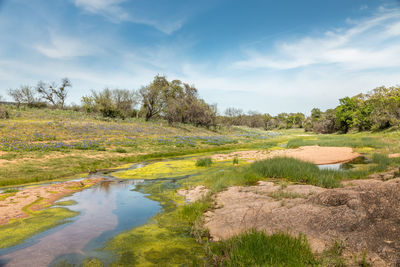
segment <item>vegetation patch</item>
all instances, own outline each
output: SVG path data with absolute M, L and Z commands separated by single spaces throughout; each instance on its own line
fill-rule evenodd
M 215 266 L 319 266 L 319 261 L 315 258 L 305 237 L 301 235 L 296 238 L 284 233 L 277 233 L 272 235 L 268 235 L 263 232 L 258 232 L 254 230 L 243 233 L 228 240 L 211 244 L 211 255 Z
M 388 145 L 383 142 L 381 138 L 369 136 L 361 136 L 335 135 L 325 135 L 321 136 L 317 136 L 316 138 L 309 139 L 311 138 L 296 138 L 289 140 L 287 144 L 287 148 L 296 148 L 302 146 L 318 145 L 319 146 L 342 147 L 365 148 L 365 147 L 376 148 L 382 148 Z
M 212 161 L 210 157 L 204 157 L 206 158 L 201 158 L 197 159 L 195 166 L 196 165 L 198 167 L 208 167 L 212 165 Z
M 112 266 L 191 266 L 204 265 L 205 254 L 202 245 L 191 235 L 194 223 L 203 213 L 208 207 L 208 203 L 198 204 L 183 205 L 184 201 L 182 197 L 176 196 L 176 188 L 181 186 L 170 181 L 155 181 L 138 187 L 142 192 L 150 194 L 149 198 L 160 202 L 163 208 L 163 212 L 157 215 L 149 222 L 145 225 L 130 230 L 116 236 L 107 243 L 105 249 L 112 252 L 116 256 L 116 260 Z
M 72 200 L 68 200 L 66 201 L 61 201 L 54 203 L 58 206 L 69 206 L 76 205 L 77 203 L 76 201 Z
M 76 216 L 80 213 L 73 211 L 71 211 L 65 208 L 51 208 L 43 210 L 37 211 L 31 211 L 28 206 L 24 211 L 28 211 L 30 217 L 21 219 L 12 219 L 9 223 L 4 225 L 0 225 L 0 249 L 12 246 L 19 244 L 23 242 L 28 238 L 34 235 L 59 225 L 70 222 L 68 219 Z

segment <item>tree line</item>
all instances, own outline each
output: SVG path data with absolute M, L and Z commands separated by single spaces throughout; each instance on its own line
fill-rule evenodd
M 98 113 L 105 117 L 115 118 L 142 117 L 147 121 L 154 118 L 162 118 L 167 120 L 171 125 L 175 122 L 186 123 L 207 127 L 216 126 L 216 120 L 217 110 L 216 105 L 210 105 L 198 96 L 198 91 L 194 86 L 179 80 L 168 81 L 166 77 L 158 75 L 147 85 L 142 87 L 138 90 L 118 89 L 112 89 L 106 88 L 101 91 L 91 90 L 90 94 L 81 98 L 81 108 L 88 113 Z M 41 81 L 35 87 L 26 85 L 21 86 L 15 89 L 9 89 L 8 94 L 13 99 L 17 106 L 24 105 L 31 107 L 42 107 L 49 106 L 62 109 L 66 108 L 65 102 L 68 95 L 68 89 L 73 86 L 68 78 L 63 78 L 59 84 L 54 82 L 48 83 Z
M 223 114 L 217 116 L 217 106 L 209 104 L 199 97 L 198 92 L 195 86 L 178 80 L 169 81 L 165 76 L 156 75 L 152 81 L 138 90 L 116 89 L 107 88 L 100 91 L 91 91 L 88 95 L 81 97 L 81 106 L 75 106 L 76 109 L 81 109 L 88 113 L 98 113 L 105 117 L 116 118 L 141 117 L 147 120 L 160 118 L 166 120 L 171 124 L 176 122 L 208 127 L 220 124 L 262 128 L 266 130 L 300 128 L 318 133 L 332 133 L 337 132 L 346 133 L 350 131 L 383 130 L 392 127 L 400 126 L 400 87 L 378 87 L 365 94 L 359 94 L 352 97 L 346 97 L 339 99 L 339 105 L 335 108 L 322 111 L 317 108 L 311 109 L 311 116 L 306 116 L 302 113 L 281 113 L 275 116 L 268 114 L 262 114 L 255 111 L 244 112 L 240 109 L 232 107 L 225 110 Z M 66 107 L 66 99 L 68 95 L 68 89 L 73 86 L 68 78 L 64 78 L 58 83 L 47 83 L 40 81 L 35 87 L 26 85 L 8 91 L 9 96 L 13 99 L 17 106 L 24 105 L 31 107 L 40 107 L 49 106 L 62 109 Z

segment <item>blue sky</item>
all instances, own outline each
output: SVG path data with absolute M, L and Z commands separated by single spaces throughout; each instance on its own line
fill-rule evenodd
M 170 79 L 180 79 L 195 85 L 208 103 L 217 103 L 220 111 L 230 106 L 274 114 L 282 112 L 309 112 L 314 106 L 323 109 L 336 107 L 339 98 L 365 92 L 381 85 L 391 86 L 400 84 L 400 1 L 394 0 L 290 0 L 273 1 L 269 0 L 213 0 L 207 1 L 171 0 L 0 0 L 0 95 L 6 98 L 8 88 L 16 88 L 23 84 L 35 85 L 39 80 L 56 81 L 68 76 L 73 84 L 69 97 L 69 102 L 79 103 L 81 96 L 89 93 L 91 89 L 100 90 L 106 87 L 115 88 L 137 89 L 149 83 L 156 74 L 166 75 Z

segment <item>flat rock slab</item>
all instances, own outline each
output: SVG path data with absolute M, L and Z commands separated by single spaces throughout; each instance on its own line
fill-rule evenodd
M 291 185 L 284 187 L 268 182 L 261 182 L 258 186 L 244 187 L 231 187 L 216 196 L 217 209 L 206 213 L 205 226 L 214 240 L 226 239 L 252 228 L 265 231 L 270 234 L 280 231 L 286 231 L 296 236 L 301 232 L 307 236 L 313 251 L 320 252 L 329 247 L 337 240 L 342 240 L 345 246 L 347 255 L 360 254 L 366 249 L 369 259 L 377 266 L 398 266 L 400 259 L 400 179 L 394 179 L 387 181 L 370 179 L 364 180 L 352 181 L 351 186 L 337 189 L 326 189 L 308 185 Z
M 327 164 L 332 164 L 350 161 L 360 156 L 360 153 L 354 152 L 352 148 L 348 147 L 331 147 L 309 146 L 304 146 L 294 149 L 290 149 L 274 150 L 270 151 L 264 150 L 238 151 L 227 154 L 216 154 L 212 156 L 212 159 L 217 160 L 229 160 L 235 158 L 250 160 L 250 161 L 261 160 L 276 157 L 290 157 L 309 162 L 320 165 Z

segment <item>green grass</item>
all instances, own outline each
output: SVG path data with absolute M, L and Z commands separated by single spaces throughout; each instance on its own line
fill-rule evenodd
M 287 144 L 287 148 L 296 148 L 302 146 L 307 146 L 314 145 L 325 146 L 348 147 L 359 148 L 364 147 L 379 148 L 383 148 L 388 145 L 383 142 L 381 138 L 373 136 L 363 136 L 341 135 L 319 135 L 314 138 L 296 138 L 289 140 Z
M 311 266 L 317 266 L 320 264 L 311 251 L 310 247 L 305 237 L 301 235 L 296 238 L 284 233 L 277 233 L 272 235 L 268 235 L 263 232 L 259 232 L 253 230 L 243 233 L 225 241 L 221 241 L 211 245 L 211 256 L 215 266 L 230 266 L 234 267 L 245 266 Z
M 319 169 L 317 165 L 292 158 L 278 157 L 255 162 L 249 165 L 237 167 L 227 167 L 223 170 L 216 173 L 211 173 L 203 179 L 203 184 L 210 188 L 216 193 L 230 186 L 236 186 L 243 185 L 247 186 L 256 184 L 256 182 L 270 178 L 284 179 L 291 182 L 309 184 L 327 188 L 331 188 L 340 187 L 340 181 L 347 179 L 357 179 L 366 178 L 372 173 L 385 171 L 390 166 L 396 166 L 400 164 L 400 159 L 389 159 L 386 155 L 380 154 L 372 154 L 372 162 L 363 169 L 357 169 L 344 171 L 340 170 L 324 169 Z
M 212 161 L 210 157 L 203 157 L 205 158 L 201 158 L 197 159 L 196 164 L 194 164 L 198 167 L 208 167 L 212 165 Z

